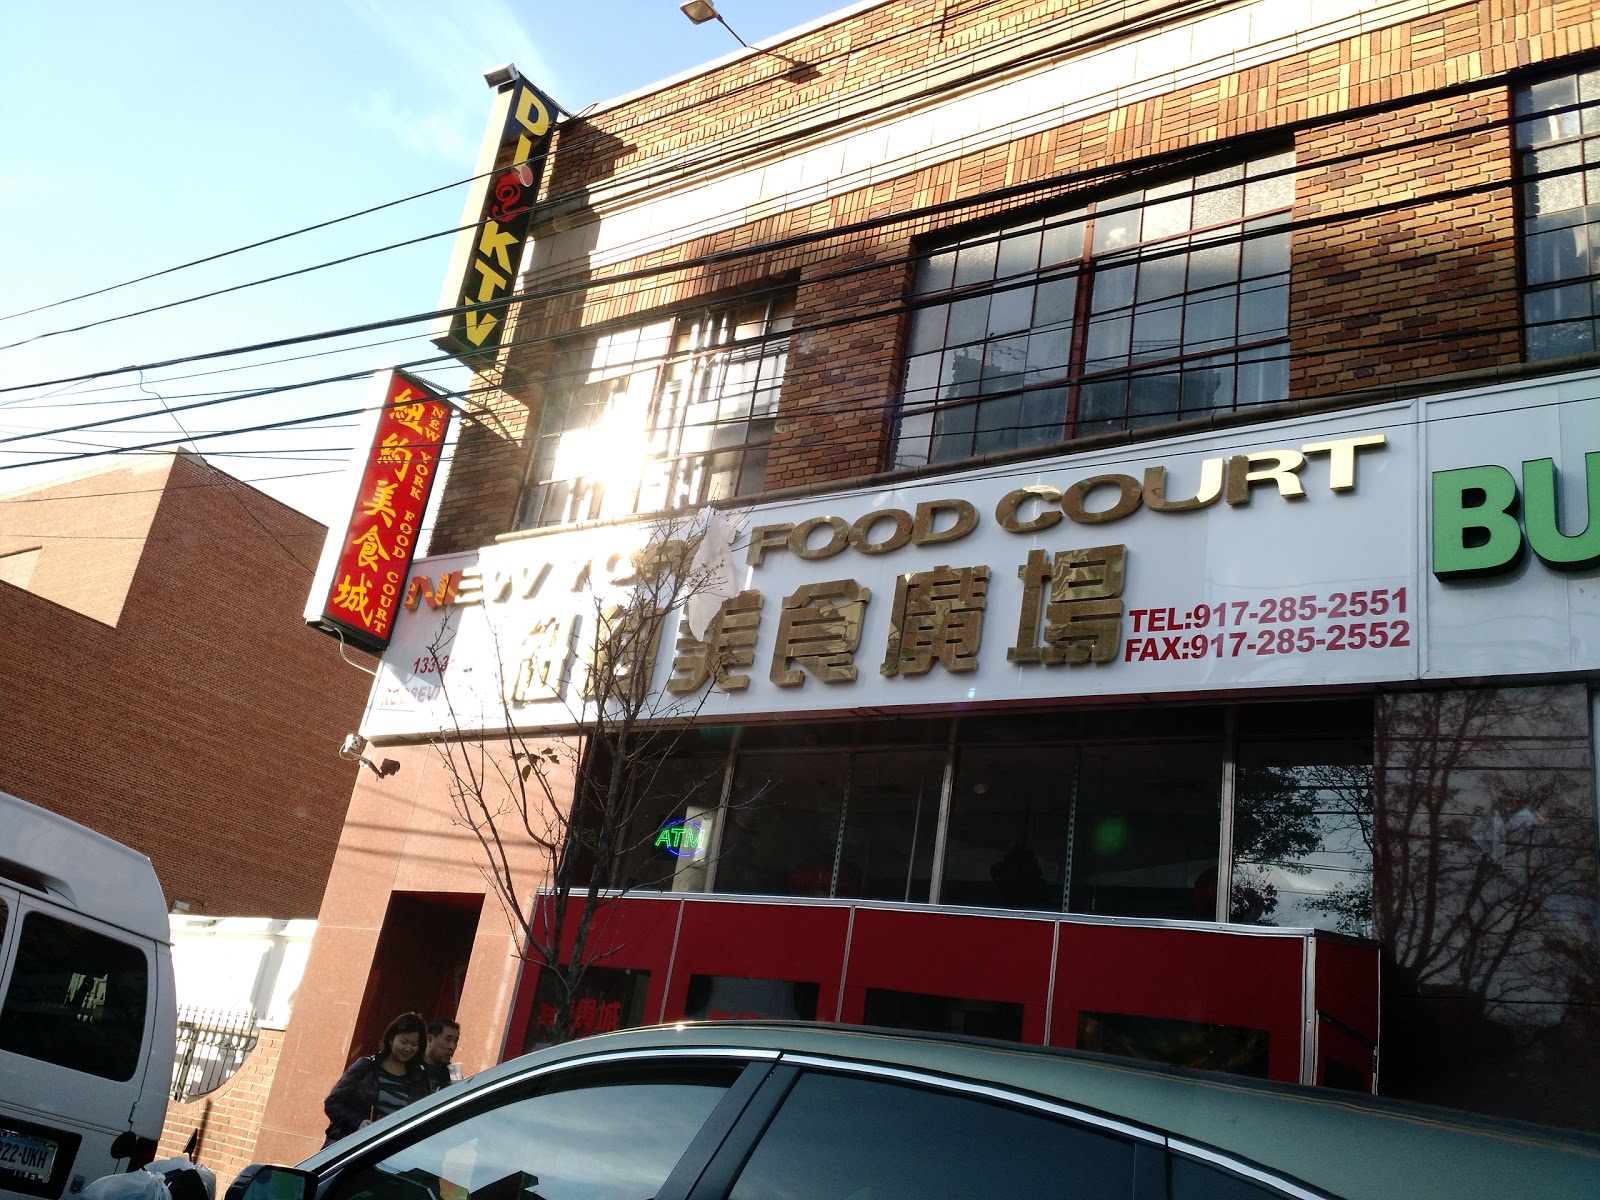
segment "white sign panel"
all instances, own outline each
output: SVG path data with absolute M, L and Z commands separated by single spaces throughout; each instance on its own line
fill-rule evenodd
M 1526 459 L 1554 458 L 1563 524 L 1581 532 L 1587 507 L 1584 453 L 1600 447 L 1600 378 L 1589 374 L 1162 440 L 933 477 L 880 491 L 842 490 L 731 513 L 741 529 L 733 554 L 739 595 L 707 637 L 723 677 L 699 682 L 705 650 L 669 617 L 649 682 L 682 715 L 717 721 L 1099 698 L 1147 697 L 1561 671 L 1600 666 L 1596 569 L 1552 570 L 1534 553 L 1490 573 L 1441 581 L 1432 574 L 1429 518 L 1433 473 L 1497 463 L 1515 476 Z M 583 722 L 583 686 L 599 610 L 625 595 L 633 556 L 659 535 L 642 523 L 535 535 L 417 563 L 362 726 L 368 738 L 404 739 L 446 730 L 571 728 Z M 1464 483 L 1457 501 L 1477 501 Z

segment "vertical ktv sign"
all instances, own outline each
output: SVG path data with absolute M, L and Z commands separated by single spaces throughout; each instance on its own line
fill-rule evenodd
M 308 623 L 336 632 L 353 645 L 380 654 L 387 645 L 438 468 L 451 408 L 431 387 L 398 370 L 391 374 L 366 456 L 353 509 L 345 529 L 331 528 L 306 615 Z
M 557 106 L 509 65 L 489 74 L 497 90 L 439 303 L 441 313 L 429 336 L 438 347 L 472 365 L 492 356 L 502 342 L 509 303 L 520 272 Z

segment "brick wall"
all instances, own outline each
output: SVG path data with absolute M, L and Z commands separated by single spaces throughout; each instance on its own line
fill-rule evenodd
M 316 916 L 357 767 L 336 757 L 341 738 L 358 724 L 371 678 L 340 660 L 338 642 L 304 627 L 302 614 L 324 527 L 189 456 L 179 455 L 155 485 L 161 491 L 114 626 L 8 585 L 0 585 L 0 620 L 8 631 L 6 685 L 0 693 L 0 788 L 68 816 L 138 849 L 151 858 L 169 902 L 183 900 L 195 914 L 306 917 Z M 93 539 L 107 532 L 92 508 L 79 514 L 76 538 Z M 100 507 L 115 515 L 123 480 L 102 479 Z
M 1503 81 L 1445 96 L 1422 95 L 1600 45 L 1600 18 L 1589 4 L 1482 0 L 1301 52 L 927 166 L 841 196 L 753 217 L 743 225 L 709 234 L 686 229 L 682 242 L 604 267 L 586 292 L 525 305 L 511 374 L 531 382 L 545 371 L 552 339 L 583 324 L 622 319 L 797 271 L 803 278 L 791 356 L 767 485 L 849 479 L 884 467 L 897 387 L 898 305 L 906 290 L 905 253 L 916 236 L 949 231 L 1020 201 L 984 202 L 985 192 L 1051 182 L 1030 196 L 1044 199 L 1129 160 L 1146 161 L 1276 129 L 1293 140 L 1301 167 L 1294 217 L 1305 224 L 1294 238 L 1291 390 L 1295 399 L 1515 362 L 1519 359 L 1512 166 Z M 1006 44 L 1026 48 L 1086 7 L 1077 3 L 883 3 L 776 47 L 810 69 L 797 75 L 773 56 L 756 55 L 597 113 L 562 130 L 547 182 L 546 199 L 570 205 L 565 222 L 588 220 L 587 191 L 732 159 L 774 121 L 816 125 L 854 98 L 903 94 L 921 82 L 981 69 Z M 520 480 L 528 445 L 514 436 L 470 448 L 482 458 L 452 477 L 435 548 L 477 545 L 509 526 L 508 479 Z M 968 207 L 848 233 L 848 223 L 964 198 Z M 539 274 L 535 286 L 562 285 L 586 270 L 580 257 L 569 274 Z M 776 251 L 765 244 L 808 234 L 819 239 Z M 536 412 L 538 388 L 511 384 Z M 660 273 L 607 285 L 607 278 L 650 269 Z M 865 314 L 859 326 L 832 324 L 853 311 Z M 880 273 L 855 273 L 876 260 Z M 711 267 L 699 260 L 732 253 Z
M 194 1161 L 212 1170 L 216 1176 L 218 1198 L 243 1167 L 257 1161 L 255 1151 L 262 1115 L 282 1049 L 283 1030 L 262 1026 L 256 1046 L 237 1073 L 215 1090 L 192 1101 L 169 1104 L 157 1154 L 158 1159 L 180 1156 L 198 1130 L 198 1141 Z

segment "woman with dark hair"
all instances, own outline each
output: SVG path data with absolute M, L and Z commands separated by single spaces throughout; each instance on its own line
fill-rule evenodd
M 381 1049 L 374 1055 L 357 1059 L 344 1073 L 325 1099 L 324 1110 L 330 1122 L 326 1132 L 325 1146 L 428 1094 L 428 1087 L 417 1059 L 427 1028 L 424 1018 L 418 1013 L 406 1013 L 395 1018 L 385 1030 Z

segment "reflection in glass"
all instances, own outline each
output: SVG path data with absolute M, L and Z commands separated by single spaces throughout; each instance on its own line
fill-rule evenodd
M 866 1025 L 940 1033 L 949 1033 L 1021 1041 L 1023 1031 L 1024 1004 L 1015 1002 L 991 1001 L 868 987 L 865 998 L 863 1020 Z
M 684 1014 L 686 1018 L 700 1020 L 815 1020 L 820 988 L 818 983 L 696 974 L 691 976 L 688 984 Z
M 1318 737 L 1316 721 L 1295 722 L 1300 728 L 1273 733 L 1250 731 L 1248 715 L 1241 730 L 1237 760 L 1230 921 L 1244 924 L 1322 928 L 1359 936 L 1371 936 L 1373 771 L 1371 733 L 1365 729 L 1348 736 Z
M 1128 1195 L 1133 1172 L 1133 1146 L 1126 1139 L 1032 1113 L 943 1092 L 880 1081 L 805 1072 L 789 1093 L 734 1184 L 729 1200 L 924 1200 L 955 1197 L 1108 1197 Z
M 1156 1018 L 1120 1013 L 1082 1011 L 1079 1016 L 1076 1048 L 1193 1068 L 1215 1070 L 1263 1079 L 1268 1078 L 1270 1041 L 1269 1031 L 1251 1027 L 1222 1025 L 1178 1019 Z
M 338 1178 L 328 1200 L 434 1200 L 469 1197 L 485 1200 L 592 1200 L 600 1196 L 626 1200 L 647 1200 L 655 1195 L 736 1076 L 737 1067 L 693 1072 L 682 1070 L 646 1081 L 606 1083 L 547 1092 L 483 1111 L 453 1123 L 383 1159 Z
M 1600 1129 L 1592 1082 L 1600 1070 L 1600 947 L 1597 943 L 1596 819 L 1589 693 L 1580 685 L 1391 694 L 1378 709 L 1373 930 L 1393 960 L 1385 990 L 1383 1091 L 1536 1120 Z

